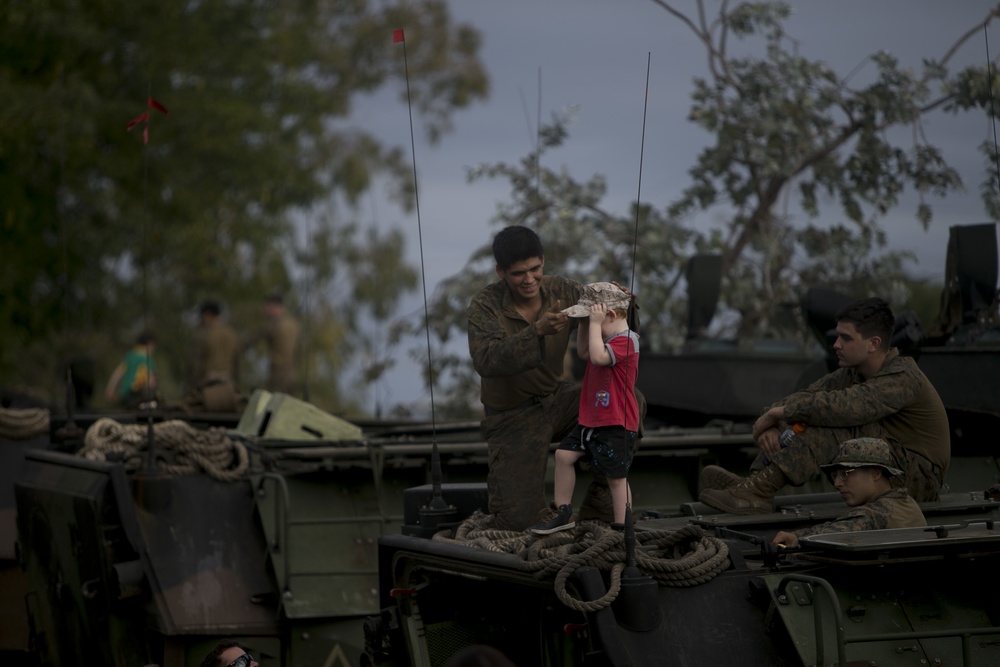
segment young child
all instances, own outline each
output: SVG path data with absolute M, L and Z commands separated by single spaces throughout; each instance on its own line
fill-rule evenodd
M 628 316 L 632 297 L 613 283 L 598 282 L 585 285 L 579 302 L 565 311 L 570 317 L 589 318 L 578 326 L 577 349 L 580 358 L 588 361 L 583 378 L 577 426 L 555 451 L 554 510 L 531 528 L 531 532 L 543 535 L 572 528 L 575 524 L 571 503 L 575 482 L 575 462 L 587 455 L 593 469 L 607 478 L 612 497 L 615 524 L 624 524 L 626 505 L 632 501 L 626 478 L 631 462 L 631 454 L 639 430 L 639 411 L 634 389 L 637 376 L 639 352 L 638 334 L 629 329 Z

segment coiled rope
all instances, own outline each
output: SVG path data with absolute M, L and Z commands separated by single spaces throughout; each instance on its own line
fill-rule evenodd
M 519 558 L 518 567 L 541 580 L 553 577 L 556 595 L 566 606 L 579 611 L 592 612 L 608 606 L 617 598 L 626 561 L 624 535 L 597 521 L 578 521 L 574 530 L 563 531 L 546 536 L 536 536 L 528 531 L 505 531 L 491 528 L 492 516 L 476 512 L 453 531 L 449 529 L 435 534 L 433 540 L 461 544 L 491 551 L 514 554 Z M 697 526 L 689 525 L 676 530 L 636 530 L 636 564 L 639 570 L 664 586 L 687 587 L 705 583 L 729 568 L 728 547 L 721 539 L 705 535 Z M 592 566 L 610 573 L 610 584 L 607 593 L 597 600 L 586 601 L 575 598 L 567 591 L 566 582 L 577 569 L 584 566 Z
M 27 439 L 48 433 L 50 418 L 50 410 L 43 408 L 0 408 L 0 438 L 15 440 Z
M 154 424 L 154 445 L 158 470 L 166 473 L 178 475 L 203 471 L 219 481 L 232 481 L 243 478 L 249 466 L 249 458 L 246 446 L 241 442 L 228 436 L 223 429 L 198 430 L 180 419 Z M 146 455 L 148 426 L 140 424 L 124 425 L 110 418 L 100 418 L 85 433 L 85 444 L 77 455 L 93 460 L 108 460 L 109 456 L 121 459 L 127 471 L 135 471 L 142 465 Z

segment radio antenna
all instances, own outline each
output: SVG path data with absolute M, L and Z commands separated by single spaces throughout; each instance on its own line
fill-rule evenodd
M 404 29 L 400 28 L 393 31 L 393 43 L 403 43 L 404 74 L 406 85 L 414 187 L 415 211 L 416 212 L 425 323 L 425 332 L 427 348 L 427 373 L 431 407 L 432 446 L 431 465 L 432 499 L 420 511 L 422 526 L 439 525 L 457 516 L 457 511 L 444 500 L 441 494 L 442 473 L 437 441 L 434 389 L 434 374 L 430 333 L 428 304 L 420 211 L 414 134 L 406 46 Z

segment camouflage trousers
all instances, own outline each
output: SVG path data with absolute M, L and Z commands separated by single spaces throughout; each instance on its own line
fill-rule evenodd
M 567 435 L 577 423 L 580 393 L 580 384 L 563 384 L 552 394 L 529 406 L 487 416 L 481 423 L 482 434 L 488 445 L 488 469 L 487 483 L 489 512 L 494 515 L 494 527 L 505 530 L 524 530 L 537 522 L 539 512 L 547 506 L 545 494 L 545 475 L 550 453 L 550 444 L 559 441 Z
M 915 452 L 904 450 L 907 456 L 907 464 L 903 469 L 906 475 L 906 487 L 909 494 L 912 498 L 919 502 L 939 500 L 939 493 L 942 486 L 945 471 L 925 457 Z
M 943 480 L 943 471 L 924 457 L 907 450 L 876 422 L 859 426 L 842 428 L 808 426 L 804 432 L 796 434 L 792 443 L 774 454 L 771 458 L 773 463 L 778 465 L 791 485 L 799 486 L 809 481 L 812 477 L 821 473 L 820 465 L 827 463 L 837 456 L 841 441 L 862 437 L 875 437 L 887 440 L 897 462 L 897 467 L 904 471 L 905 479 L 891 479 L 893 487 L 905 485 L 911 497 L 919 502 L 937 500 L 939 490 Z M 759 470 L 765 466 L 759 455 L 752 466 L 752 470 Z

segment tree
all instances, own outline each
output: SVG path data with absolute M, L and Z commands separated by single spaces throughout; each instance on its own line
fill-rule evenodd
M 768 328 L 767 304 L 788 299 L 803 279 L 832 279 L 843 266 L 830 266 L 832 251 L 834 263 L 864 258 L 886 244 L 878 223 L 908 186 L 922 194 L 916 217 L 926 227 L 933 213 L 923 194 L 944 196 L 963 187 L 958 175 L 923 137 L 920 119 L 935 109 L 957 112 L 977 108 L 990 110 L 991 92 L 1000 82 L 994 71 L 972 66 L 952 75 L 947 68 L 957 49 L 1000 13 L 1000 7 L 990 10 L 982 21 L 960 37 L 939 59 L 926 59 L 919 74 L 900 67 L 895 58 L 883 52 L 870 57 L 876 73 L 869 83 L 855 88 L 822 63 L 800 56 L 781 26 L 791 10 L 783 3 L 721 3 L 717 17 L 709 22 L 702 0 L 693 19 L 665 0 L 652 1 L 689 27 L 706 49 L 710 77 L 696 79 L 690 120 L 717 137 L 715 145 L 704 148 L 691 172 L 693 183 L 669 209 L 671 217 L 722 204 L 733 211 L 719 248 L 723 257 L 723 300 L 742 315 L 741 333 L 760 333 Z M 824 195 L 838 201 L 845 222 L 824 227 L 812 223 L 797 229 L 779 211 L 779 203 L 794 194 L 813 222 L 819 217 L 819 201 Z M 763 58 L 729 54 L 731 40 L 756 36 L 765 39 Z M 881 266 L 877 262 L 855 267 L 850 275 L 890 277 L 901 259 L 897 255 Z M 914 140 L 910 146 L 895 145 L 886 130 L 900 126 L 912 126 Z
M 688 258 L 695 253 L 720 253 L 723 259 L 722 305 L 738 312 L 736 327 L 722 335 L 778 337 L 779 305 L 798 301 L 802 287 L 825 285 L 853 294 L 868 293 L 873 285 L 896 306 L 907 303 L 909 284 L 903 268 L 908 253 L 888 252 L 879 222 L 907 187 L 942 197 L 962 186 L 958 175 L 920 133 L 921 117 L 937 108 L 952 112 L 990 108 L 990 88 L 1000 91 L 1000 79 L 985 67 L 971 67 L 950 75 L 947 67 L 956 50 L 998 14 L 996 8 L 955 42 L 940 59 L 926 61 L 920 75 L 904 69 L 888 54 L 880 53 L 870 59 L 877 73 L 869 84 L 854 88 L 823 64 L 799 55 L 781 27 L 790 10 L 782 3 L 721 3 L 717 17 L 710 22 L 701 1 L 694 20 L 667 2 L 653 1 L 687 25 L 705 46 L 709 59 L 709 79 L 696 79 L 690 120 L 716 136 L 715 144 L 704 149 L 690 171 L 693 181 L 678 200 L 661 208 L 639 201 L 626 216 L 603 210 L 604 180 L 599 174 L 582 183 L 566 171 L 540 167 L 540 157 L 566 140 L 568 116 L 557 116 L 541 133 L 540 146 L 518 164 L 481 165 L 470 172 L 470 179 L 502 177 L 510 182 L 513 197 L 497 211 L 496 224 L 527 224 L 539 230 L 546 244 L 546 264 L 577 280 L 634 280 L 641 302 L 656 306 L 641 312 L 644 350 L 666 353 L 676 350 L 684 338 L 685 300 L 679 292 Z M 476 287 L 492 279 L 493 268 L 488 245 L 478 250 L 460 274 L 440 285 L 433 309 L 432 326 L 442 346 L 439 374 L 459 389 L 452 396 L 472 410 L 468 389 L 475 378 L 461 352 L 447 352 L 447 343 L 465 327 L 463 311 Z M 732 212 L 725 227 L 705 232 L 685 226 L 685 215 L 717 205 Z M 729 54 L 731 39 L 764 38 L 763 57 Z M 795 193 L 810 222 L 796 226 L 780 209 Z M 911 125 L 917 138 L 911 146 L 893 145 L 886 130 Z M 843 218 L 827 215 L 825 225 L 818 220 L 824 195 L 837 201 Z M 931 222 L 932 207 L 922 199 L 916 215 L 925 226 Z M 994 177 L 989 192 L 999 191 Z
M 340 282 L 332 294 L 359 297 L 375 318 L 386 318 L 395 299 L 415 282 L 395 235 L 358 240 L 350 212 L 377 172 L 387 173 L 403 206 L 411 206 L 413 184 L 404 153 L 345 123 L 354 97 L 404 77 L 400 45 L 391 43 L 394 28 L 406 27 L 410 95 L 424 131 L 434 140 L 449 130 L 451 113 L 486 95 L 487 78 L 477 57 L 479 35 L 468 26 L 451 23 L 443 0 L 391 5 L 340 0 L 262 2 L 209 0 L 181 3 L 113 0 L 97 3 L 0 1 L 0 149 L 0 378 L 37 383 L 54 372 L 55 360 L 86 352 L 106 366 L 143 324 L 181 348 L 190 327 L 181 319 L 206 295 L 229 304 L 233 319 L 250 325 L 264 293 L 297 287 L 305 260 L 314 297 Z M 322 272 L 321 267 L 333 263 L 350 264 L 364 273 L 377 264 L 389 273 L 368 285 L 342 289 L 356 271 Z M 337 337 L 313 328 L 327 357 L 347 355 L 349 348 L 339 348 L 359 321 L 348 318 Z M 162 345 L 175 375 L 183 364 L 184 352 Z M 389 253 L 379 258 L 365 252 L 359 244 L 371 242 Z M 126 122 L 146 111 L 149 120 L 126 132 Z M 305 220 L 312 238 L 294 241 Z M 169 115 L 147 105 L 148 96 L 164 106 Z

